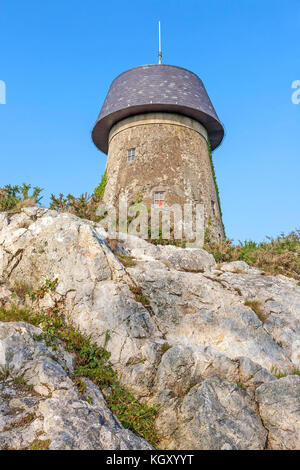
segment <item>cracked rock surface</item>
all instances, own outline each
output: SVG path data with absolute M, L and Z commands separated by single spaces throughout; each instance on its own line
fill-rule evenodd
M 144 450 L 152 448 L 148 443 L 131 432 L 123 428 L 108 408 L 101 392 L 91 381 L 85 379 L 85 391 L 80 395 L 69 376 L 72 372 L 72 357 L 64 351 L 54 351 L 42 341 L 37 341 L 34 335 L 39 335 L 43 332 L 38 328 L 23 322 L 4 323 L 0 321 L 0 370 L 7 372 L 0 382 L 0 449 L 26 449 L 37 440 L 42 442 L 49 441 L 50 450 L 86 450 L 117 449 L 124 450 L 137 449 Z
M 300 376 L 295 374 L 300 368 L 300 288 L 295 280 L 279 276 L 268 276 L 242 262 L 226 263 L 217 266 L 212 256 L 201 249 L 183 249 L 170 246 L 155 246 L 133 236 L 121 236 L 112 252 L 106 231 L 98 225 L 66 213 L 60 214 L 47 208 L 23 208 L 19 214 L 0 214 L 0 293 L 3 303 L 10 302 L 14 286 L 25 282 L 36 289 L 48 280 L 59 279 L 56 288 L 39 301 L 38 308 L 49 308 L 61 302 L 72 323 L 103 347 L 107 331 L 110 339 L 105 346 L 111 354 L 111 362 L 118 371 L 122 384 L 133 391 L 136 397 L 158 407 L 157 425 L 161 447 L 173 449 L 300 449 Z M 52 448 L 72 448 L 81 445 L 85 448 L 115 448 L 128 445 L 137 448 L 146 444 L 135 436 L 124 437 L 125 430 L 114 431 L 110 434 L 108 421 L 96 424 L 97 411 L 90 410 L 90 404 L 78 399 L 66 370 L 72 366 L 71 358 L 64 352 L 56 362 L 43 349 L 43 345 L 22 348 L 22 339 L 34 327 L 15 324 L 10 328 L 5 323 L 5 333 L 0 334 L 0 368 L 5 364 L 14 373 L 22 374 L 39 398 L 37 418 L 29 424 L 29 430 L 35 426 L 46 435 L 57 432 L 57 440 L 52 440 Z M 133 258 L 132 266 L 125 268 L 119 260 L 118 252 Z M 88 423 L 90 431 L 76 440 L 75 435 L 83 422 Z M 244 302 L 259 301 L 263 315 L 258 315 Z M 77 418 L 68 427 L 64 418 L 66 409 Z M 6 417 L 10 404 L 4 399 L 1 414 Z M 3 436 L 8 432 L 20 435 L 19 429 L 1 432 Z M 13 446 L 6 436 L 6 446 Z M 288 376 L 277 379 L 278 373 Z M 60 419 L 54 419 L 55 413 L 59 413 Z M 101 407 L 106 407 L 102 396 Z

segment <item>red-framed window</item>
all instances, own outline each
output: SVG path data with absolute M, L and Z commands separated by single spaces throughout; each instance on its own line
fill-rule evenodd
M 165 199 L 165 192 L 160 191 L 158 192 L 154 192 L 154 206 L 159 207 L 164 207 Z

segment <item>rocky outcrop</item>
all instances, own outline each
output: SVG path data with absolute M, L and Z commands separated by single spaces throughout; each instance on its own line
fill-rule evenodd
M 15 323 L 0 323 L 0 369 L 5 373 L 0 384 L 0 449 L 24 449 L 29 448 L 37 441 L 48 444 L 50 450 L 117 449 L 124 450 L 137 449 L 144 450 L 152 448 L 147 442 L 122 427 L 118 421 L 107 407 L 101 392 L 91 381 L 85 379 L 84 393 L 79 394 L 69 375 L 72 374 L 72 356 L 61 349 L 55 351 L 46 345 L 44 341 L 35 339 L 43 333 L 40 329 L 23 322 Z
M 35 289 L 49 280 L 58 279 L 55 289 L 44 296 L 35 307 L 48 308 L 60 303 L 71 322 L 102 346 L 109 337 L 106 347 L 110 352 L 112 365 L 118 370 L 121 382 L 133 391 L 138 398 L 156 406 L 158 410 L 157 424 L 161 447 L 184 449 L 263 449 L 300 448 L 299 436 L 300 420 L 296 410 L 300 410 L 299 376 L 293 375 L 300 366 L 300 288 L 295 280 L 277 276 L 268 276 L 242 262 L 216 264 L 212 256 L 200 249 L 183 249 L 170 246 L 155 246 L 133 236 L 124 236 L 112 243 L 101 226 L 70 215 L 35 207 L 24 209 L 16 215 L 0 214 L 0 274 L 3 302 L 11 302 L 11 292 L 23 282 Z M 44 370 L 36 365 L 23 375 L 30 382 Z M 130 267 L 124 267 L 119 254 L 130 257 Z M 252 300 L 260 304 L 259 312 L 251 308 Z M 290 375 L 278 380 L 274 374 Z M 53 413 L 49 402 L 49 416 Z M 280 410 L 281 399 L 285 403 Z
M 287 450 L 292 449 L 299 449 L 300 439 L 300 428 L 299 424 L 300 420 L 300 377 L 295 375 L 282 378 L 277 381 L 273 381 L 270 383 L 264 384 L 257 389 L 256 394 L 256 399 L 259 406 L 259 410 L 263 423 L 269 434 L 269 447 L 275 449 Z

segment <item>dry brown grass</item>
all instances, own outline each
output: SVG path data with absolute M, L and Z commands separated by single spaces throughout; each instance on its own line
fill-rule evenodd
M 265 322 L 268 316 L 264 310 L 263 306 L 261 301 L 257 300 L 252 300 L 246 299 L 245 303 L 244 301 L 245 306 L 247 306 L 251 308 L 258 317 L 263 323 Z
M 14 294 L 22 300 L 24 300 L 26 296 L 27 295 L 33 290 L 32 286 L 28 283 L 24 282 L 15 282 L 13 286 L 13 290 Z
M 14 208 L 8 211 L 10 213 L 21 212 L 19 211 L 23 208 L 29 207 L 32 207 L 36 205 L 36 200 L 33 198 L 29 198 L 18 202 Z
M 256 243 L 252 241 L 246 241 L 237 245 L 233 245 L 231 240 L 219 243 L 206 243 L 204 247 L 209 253 L 213 254 L 218 263 L 242 260 L 246 262 L 250 265 L 262 270 L 268 275 L 282 275 L 293 278 L 300 281 L 300 230 L 296 230 L 288 235 L 283 234 L 275 239 L 270 239 L 268 242 Z
M 199 269 L 197 270 L 185 268 L 181 268 L 177 270 L 183 272 L 198 274 L 196 273 L 204 273 L 204 269 Z
M 118 241 L 119 240 L 115 239 L 108 238 L 107 241 L 109 246 L 112 252 L 113 250 L 114 254 L 117 249 L 119 244 L 118 245 Z

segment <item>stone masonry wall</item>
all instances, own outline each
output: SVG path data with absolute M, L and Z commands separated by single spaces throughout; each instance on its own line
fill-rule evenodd
M 104 196 L 104 202 L 118 207 L 118 202 L 120 195 L 126 195 L 129 204 L 137 201 L 141 196 L 143 204 L 150 208 L 153 203 L 154 192 L 161 191 L 165 192 L 165 206 L 170 206 L 174 204 L 197 203 L 205 204 L 205 227 L 210 223 L 210 234 L 212 239 L 217 241 L 222 239 L 224 235 L 211 168 L 207 146 L 207 133 L 204 127 L 196 121 L 181 115 L 166 113 L 149 113 L 143 115 L 139 115 L 122 120 L 112 128 L 109 138 L 109 148 L 107 164 L 107 184 Z M 135 161 L 128 161 L 127 155 L 128 149 L 135 149 Z

